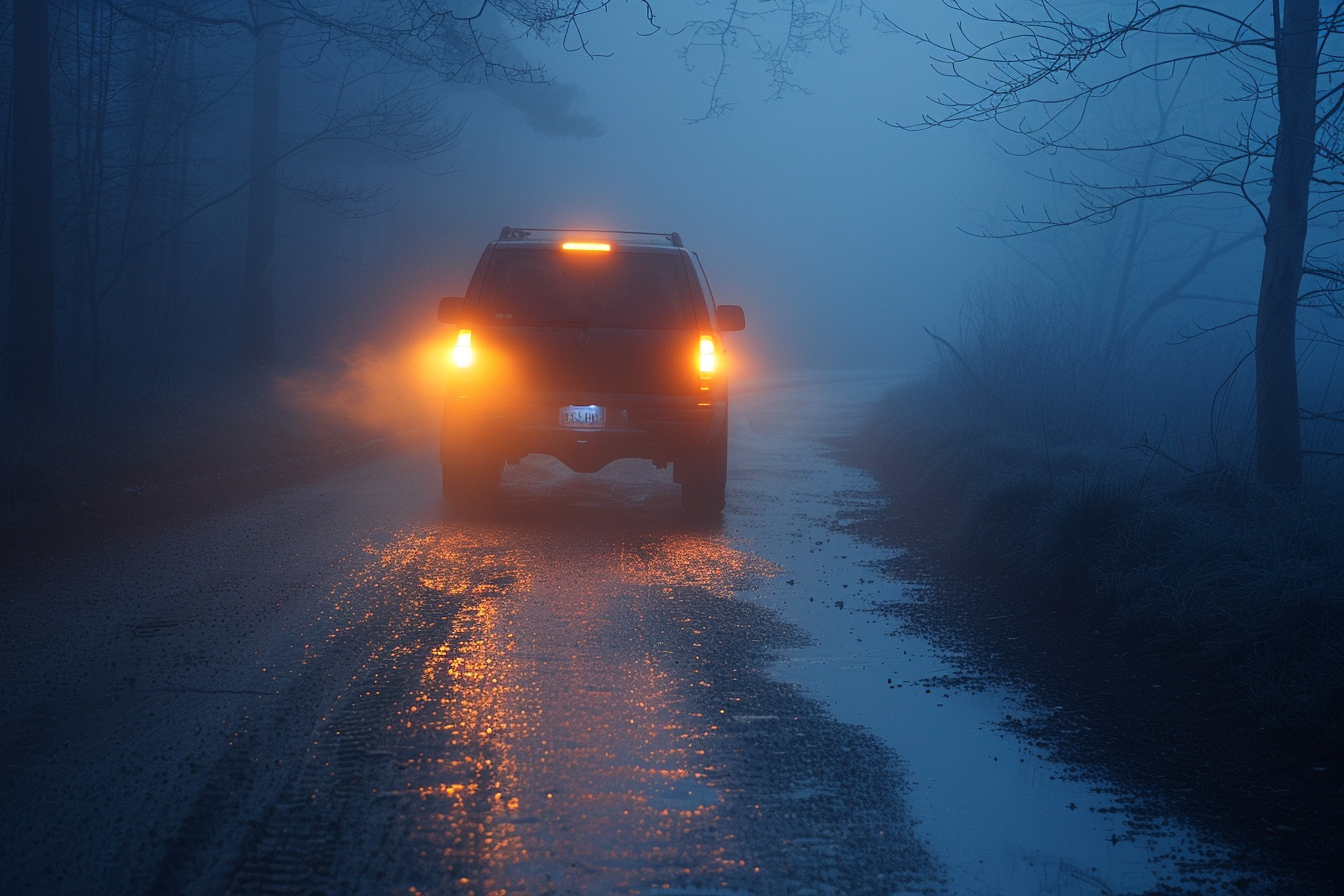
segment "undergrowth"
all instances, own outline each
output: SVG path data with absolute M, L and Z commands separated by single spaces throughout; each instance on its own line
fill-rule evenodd
M 229 492 L 232 487 L 282 469 L 315 462 L 328 464 L 341 456 L 365 453 L 391 437 L 335 415 L 316 413 L 297 406 L 266 382 L 238 384 L 178 401 L 68 412 L 34 420 L 0 410 L 0 531 L 22 531 L 36 525 L 49 525 L 79 514 L 167 500 L 189 501 Z
M 1210 449 L 1211 438 L 1181 441 L 1203 448 L 1176 453 L 1149 441 L 1144 419 L 1171 420 L 1127 400 L 1122 378 L 1092 357 L 1068 356 L 1070 342 L 1049 335 L 1012 341 L 1013 333 L 979 334 L 963 352 L 946 343 L 947 354 L 927 377 L 883 397 L 860 443 L 869 463 L 940 565 L 1035 609 L 1087 618 L 1096 629 L 1150 658 L 1206 680 L 1230 709 L 1249 712 L 1267 729 L 1307 736 L 1332 751 L 1344 747 L 1344 519 L 1336 487 L 1323 480 L 1293 496 L 1261 487 L 1229 453 Z M 1046 387 L 1030 358 L 1051 358 L 1050 367 L 1073 371 L 1064 389 Z

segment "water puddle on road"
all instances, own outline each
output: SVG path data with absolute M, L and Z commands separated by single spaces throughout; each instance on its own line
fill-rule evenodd
M 775 566 L 729 544 L 716 527 L 686 528 L 672 502 L 664 516 L 538 500 L 556 486 L 543 465 L 531 465 L 508 482 L 506 504 L 491 521 L 450 521 L 428 533 L 408 532 L 380 554 L 392 590 L 404 568 L 415 582 L 401 581 L 393 662 L 367 664 L 350 689 L 352 697 L 319 739 L 338 742 L 371 717 L 386 734 L 371 739 L 362 780 L 379 798 L 343 814 L 361 820 L 358 847 L 335 853 L 379 856 L 362 864 L 383 871 L 377 893 L 448 880 L 462 894 L 697 892 L 865 896 L 934 892 L 939 870 L 913 834 L 890 759 L 872 734 L 836 722 L 813 700 L 764 673 L 776 649 L 804 642 L 769 610 L 734 595 L 778 573 Z M 393 720 L 359 710 L 386 693 L 396 703 Z M 334 879 L 361 880 L 366 873 L 344 866 Z M 665 482 L 654 491 L 660 500 L 677 495 Z M 324 752 L 317 750 L 316 773 L 328 771 Z
M 907 585 L 885 579 L 875 567 L 892 553 L 836 531 L 837 495 L 848 495 L 855 504 L 875 500 L 870 478 L 828 460 L 821 445 L 800 451 L 799 426 L 835 424 L 835 389 L 765 388 L 740 401 L 734 429 L 730 503 L 724 532 L 737 546 L 781 566 L 783 573 L 761 581 L 752 597 L 812 635 L 812 645 L 783 651 L 774 673 L 824 702 L 839 721 L 864 726 L 886 742 L 904 762 L 910 812 L 930 851 L 948 866 L 948 891 L 961 894 L 1055 894 L 1143 893 L 1166 887 L 1195 892 L 1226 889 L 1225 851 L 1169 819 L 1138 817 L 1127 809 L 1127 795 L 1051 761 L 1001 724 L 1030 717 L 1021 697 L 998 688 L 947 684 L 959 675 L 954 662 L 923 639 L 894 630 L 898 624 L 875 608 L 914 598 Z M 882 390 L 879 381 L 852 384 L 850 419 Z

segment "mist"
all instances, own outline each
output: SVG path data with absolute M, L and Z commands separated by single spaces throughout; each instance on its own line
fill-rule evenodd
M 799 892 L 1185 890 L 1178 882 L 1270 892 L 1301 873 L 1335 892 L 1344 763 L 1344 260 L 1344 19 L 1307 0 L 1201 5 L 1003 0 L 999 3 L 446 0 L 18 0 L 0 9 L 0 582 L 13 732 L 0 750 L 15 772 L 10 865 L 36 889 L 209 890 L 517 889 Z M 644 237 L 553 241 L 501 228 L 641 232 Z M 713 293 L 705 294 L 680 245 L 696 255 Z M 1185 877 L 1143 878 L 1157 859 Z
M 968 234 L 986 195 L 998 192 L 1000 159 L 991 144 L 953 134 L 909 136 L 883 122 L 909 112 L 936 83 L 926 61 L 860 23 L 851 32 L 854 44 L 841 55 L 823 51 L 801 61 L 796 78 L 806 91 L 767 101 L 764 72 L 745 56 L 729 81 L 733 108 L 700 121 L 712 99 L 706 59 L 690 71 L 677 55 L 686 39 L 664 32 L 640 38 L 635 10 L 612 9 L 587 36 L 596 58 L 557 47 L 527 46 L 553 80 L 542 84 L 497 84 L 453 90 L 449 104 L 462 123 L 444 173 L 428 176 L 421 169 L 364 171 L 385 189 L 386 212 L 347 227 L 302 208 L 291 208 L 281 293 L 293 299 L 280 328 L 291 345 L 313 331 L 304 308 L 334 306 L 347 322 L 327 330 L 332 338 L 358 339 L 389 316 L 425 318 L 439 294 L 462 294 L 481 249 L 504 225 L 677 231 L 700 256 L 719 301 L 744 304 L 752 324 L 735 347 L 750 370 L 760 373 L 847 366 L 914 368 L 932 355 L 922 326 L 944 329 L 955 323 L 961 294 L 1007 256 L 999 245 Z
M 44 386 L 67 415 L 179 400 L 237 382 L 274 382 L 285 402 L 342 414 L 361 429 L 433 427 L 437 375 L 425 361 L 445 337 L 433 315 L 438 297 L 463 294 L 480 251 L 504 226 L 677 231 L 702 260 L 717 300 L 745 307 L 750 326 L 730 341 L 737 379 L 848 367 L 915 372 L 993 335 L 979 326 L 1008 314 L 1047 319 L 1059 330 L 1037 359 L 1072 358 L 1051 368 L 1060 387 L 1096 358 L 1110 405 L 1089 405 L 1121 442 L 1162 427 L 1191 445 L 1190 466 L 1249 450 L 1249 350 L 1260 258 L 1256 205 L 1226 191 L 1107 206 L 1107 186 L 1164 174 L 1162 154 L 1074 152 L 1012 139 L 990 125 L 914 128 L 958 95 L 942 49 L 911 35 L 951 35 L 968 16 L 952 8 L 848 10 L 794 34 L 785 15 L 764 16 L 726 41 L 714 21 L 682 21 L 683 10 L 613 3 L 558 31 L 491 12 L 474 37 L 451 15 L 408 42 L 404 21 L 369 20 L 363 38 L 305 20 L 257 33 L 279 35 L 275 159 L 256 161 L 252 92 L 261 56 L 244 17 L 208 26 L 103 11 L 52 20 L 52 71 L 77 73 L 69 83 L 53 80 L 54 354 Z M 1153 78 L 1108 94 L 1106 108 L 1071 125 L 1070 138 L 1133 147 L 1160 129 L 1218 131 L 1239 121 L 1225 66 Z M 1338 398 L 1329 312 L 1309 325 L 1320 336 L 1304 345 L 1304 391 L 1322 409 Z M 24 396 L 27 341 L 8 337 L 18 322 L 15 286 L 5 294 L 6 394 Z M 273 239 L 265 251 L 250 224 L 257 183 L 275 179 Z M 17 183 L 7 154 L 6 229 L 12 236 L 29 226 Z M 104 47 L 118 50 L 106 71 L 74 62 L 106 60 Z M 22 257 L 6 238 L 3 265 Z M 1249 198 L 1263 205 L 1264 183 Z

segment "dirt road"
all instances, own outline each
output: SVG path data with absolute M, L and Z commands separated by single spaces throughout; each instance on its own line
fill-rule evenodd
M 1010 693 L 947 690 L 936 682 L 948 667 L 927 644 L 899 636 L 874 608 L 909 595 L 873 570 L 881 552 L 837 531 L 836 516 L 874 499 L 866 478 L 831 461 L 818 439 L 851 425 L 885 380 L 850 376 L 753 384 L 735 398 L 728 510 L 720 524 L 693 524 L 682 518 L 669 472 L 628 461 L 586 478 L 540 458 L 506 470 L 501 507 L 480 518 L 444 516 L 433 450 L 390 456 L 171 528 L 94 540 L 51 561 L 21 557 L 4 570 L 0 755 L 6 780 L 0 831 L 0 873 L 5 893 L 682 893 L 1137 893 L 1200 879 L 1217 847 L 1178 827 L 1140 829 L 1119 808 L 1124 796 L 1068 777 L 994 723 L 1020 708 Z

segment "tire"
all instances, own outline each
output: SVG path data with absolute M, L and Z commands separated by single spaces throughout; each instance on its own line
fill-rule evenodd
M 684 513 L 703 516 L 720 514 L 724 511 L 727 473 L 727 428 L 725 423 L 722 433 L 701 454 L 688 460 L 676 462 L 677 479 L 681 482 L 681 507 Z
M 477 509 L 493 503 L 498 496 L 502 463 L 499 459 L 481 455 L 465 455 L 444 460 L 442 471 L 442 494 L 446 503 L 456 509 Z

